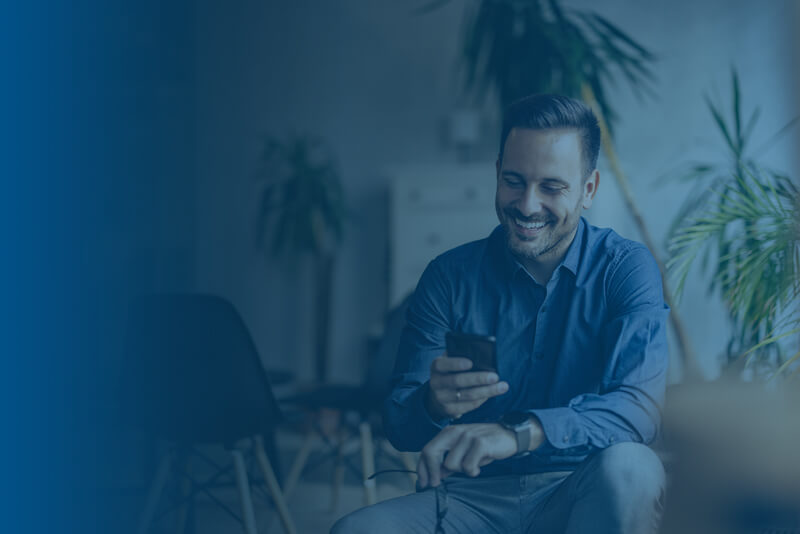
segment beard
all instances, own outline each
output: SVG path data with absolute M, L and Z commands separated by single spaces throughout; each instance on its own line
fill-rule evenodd
M 568 241 L 577 228 L 580 218 L 580 200 L 576 207 L 567 216 L 565 220 L 561 221 L 550 212 L 546 212 L 528 217 L 523 216 L 519 211 L 512 207 L 501 208 L 496 199 L 495 206 L 498 219 L 505 230 L 507 245 L 512 254 L 522 261 L 535 261 L 546 256 L 550 253 L 556 254 L 565 252 L 569 245 Z M 515 222 L 516 219 L 529 223 L 545 223 L 544 227 L 540 229 L 533 235 L 527 235 L 519 229 Z

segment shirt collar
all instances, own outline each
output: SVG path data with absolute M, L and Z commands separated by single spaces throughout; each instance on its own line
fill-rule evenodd
M 524 270 L 524 267 L 511 252 L 507 245 L 507 239 L 506 230 L 502 225 L 498 225 L 492 233 L 490 238 L 500 264 L 500 268 L 508 275 L 512 277 L 520 270 Z M 554 271 L 556 274 L 563 267 L 577 276 L 586 227 L 586 223 L 584 218 L 580 217 L 575 235 L 564 257 Z
M 559 266 L 555 269 L 557 270 L 562 266 L 564 267 L 577 276 L 580 260 L 581 252 L 586 226 L 584 218 L 580 217 L 575 236 L 567 251 L 567 252 Z

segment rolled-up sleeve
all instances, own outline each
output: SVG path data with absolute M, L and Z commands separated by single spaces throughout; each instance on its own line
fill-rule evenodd
M 651 443 L 657 435 L 664 398 L 668 361 L 668 353 L 666 332 L 669 309 L 664 300 L 660 272 L 654 259 L 647 249 L 640 245 L 632 248 L 621 256 L 605 281 L 608 317 L 599 341 L 603 357 L 606 363 L 601 390 L 597 393 L 579 395 L 571 399 L 567 406 L 529 410 L 540 421 L 546 439 L 534 454 L 554 456 L 584 454 L 625 441 Z
M 408 307 L 406 325 L 402 333 L 392 379 L 392 390 L 384 405 L 384 425 L 389 441 L 400 451 L 418 451 L 451 421 L 446 419 L 437 421 L 432 419 L 425 406 L 424 401 L 430 376 L 430 366 L 433 360 L 445 351 L 445 335 L 449 328 L 451 309 L 448 285 L 439 262 L 435 260 L 428 265 L 421 278 Z

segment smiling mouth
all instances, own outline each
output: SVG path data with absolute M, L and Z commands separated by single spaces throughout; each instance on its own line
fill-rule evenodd
M 548 221 L 543 221 L 529 222 L 517 217 L 509 217 L 513 222 L 514 233 L 518 236 L 516 237 L 525 241 L 534 239 L 551 223 Z
M 537 231 L 545 227 L 549 223 L 545 222 L 527 222 L 522 220 L 518 218 L 514 218 L 513 220 L 516 226 L 521 229 L 529 231 Z

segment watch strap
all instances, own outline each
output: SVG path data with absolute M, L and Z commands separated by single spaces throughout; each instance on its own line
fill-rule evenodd
M 530 417 L 526 414 L 518 414 L 514 414 L 516 420 L 522 419 L 521 422 L 511 423 L 508 417 L 504 416 L 501 420 L 501 424 L 506 428 L 510 430 L 514 433 L 517 444 L 517 451 L 515 456 L 520 456 L 528 454 L 530 452 L 531 430 L 531 424 Z
M 530 420 L 527 420 L 526 422 L 516 425 L 514 430 L 517 441 L 517 455 L 526 454 L 529 452 L 531 438 L 531 434 L 530 430 L 531 426 Z

